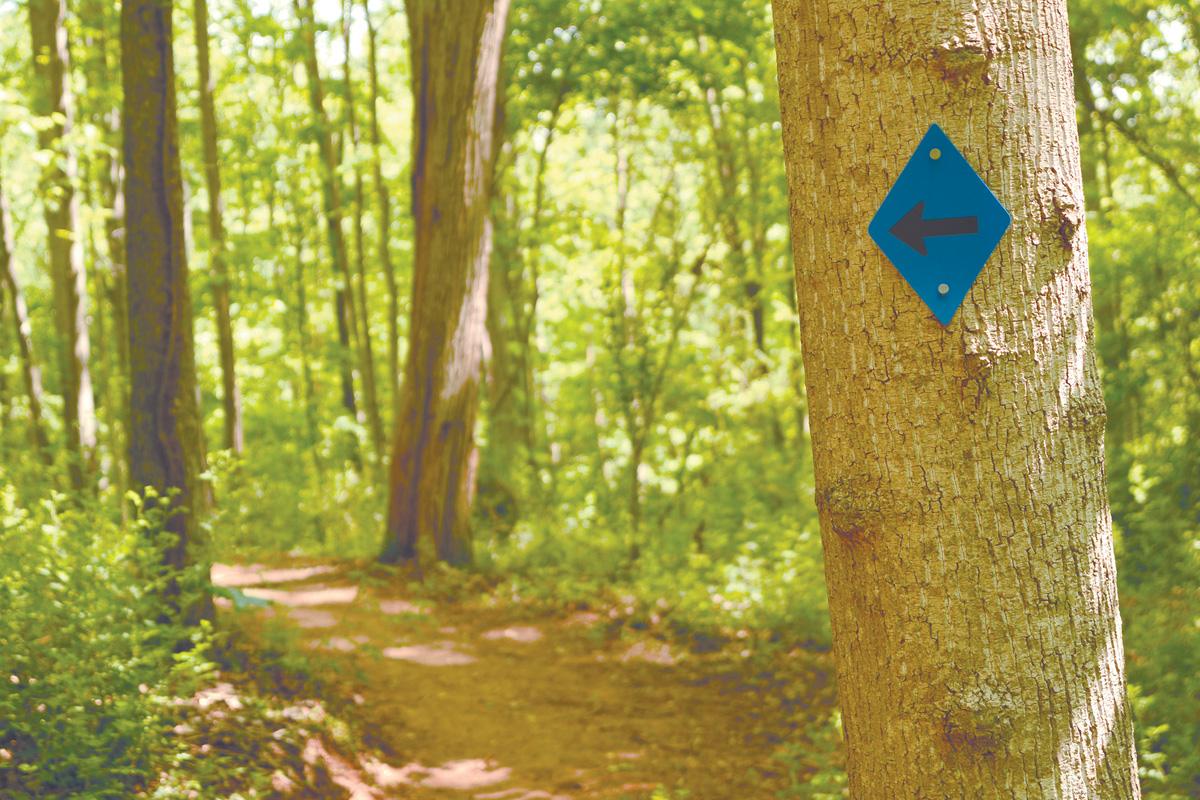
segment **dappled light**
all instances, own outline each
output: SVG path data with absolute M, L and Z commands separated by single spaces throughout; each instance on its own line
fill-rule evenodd
M 286 590 L 255 588 L 246 589 L 245 594 L 249 596 L 291 607 L 343 604 L 353 602 L 357 594 L 357 587 L 330 588 L 319 586 L 298 590 Z
M 400 768 L 393 768 L 375 761 L 367 767 L 377 782 L 384 788 L 402 785 L 418 785 L 433 788 L 468 790 L 488 786 L 508 780 L 512 772 L 510 768 L 497 766 L 494 762 L 479 759 L 468 759 L 448 762 L 436 767 L 426 767 L 416 762 Z
M 530 626 L 518 626 L 501 629 L 488 631 L 482 634 L 482 638 L 494 640 L 501 639 L 528 643 L 535 642 L 542 638 L 542 632 L 537 628 Z
M 216 563 L 211 567 L 211 578 L 213 582 L 223 586 L 253 586 L 259 584 L 296 582 L 334 571 L 335 567 L 327 565 L 315 565 L 310 567 L 286 569 L 270 569 L 261 564 L 235 565 Z
M 288 611 L 287 616 L 303 628 L 323 628 L 335 626 L 338 620 L 336 615 L 329 611 L 310 608 L 294 608 Z
M 426 644 L 384 648 L 381 652 L 385 658 L 404 660 L 429 666 L 442 666 L 461 665 L 474 663 L 477 659 L 473 656 L 461 650 L 459 645 L 454 642 L 445 641 Z
M 921 796 L 1003 800 L 1055 791 L 1074 800 L 1200 800 L 1200 0 L 118 0 L 0 0 L 0 800 L 837 800 Z
M 326 759 L 324 745 L 307 744 L 305 758 L 323 760 L 335 784 L 371 797 L 424 797 L 423 792 L 461 792 L 472 798 L 614 798 L 679 780 L 669 775 L 691 775 L 696 797 L 727 798 L 728 785 L 747 796 L 769 791 L 787 774 L 773 766 L 773 755 L 792 727 L 792 713 L 824 714 L 832 697 L 830 682 L 822 676 L 820 694 L 806 695 L 806 679 L 791 686 L 774 671 L 746 682 L 738 672 L 715 673 L 680 656 L 687 651 L 646 632 L 597 627 L 601 618 L 614 621 L 607 608 L 545 618 L 535 625 L 521 619 L 532 611 L 522 602 L 497 602 L 495 595 L 434 605 L 417 594 L 403 598 L 394 586 L 377 591 L 342 578 L 313 588 L 328 606 L 300 605 L 263 624 L 293 629 L 305 650 L 348 661 L 334 672 L 356 671 L 367 680 L 354 689 L 352 703 L 368 722 L 373 739 L 388 741 L 400 752 L 363 752 Z M 794 649 L 781 664 L 801 663 L 828 670 L 828 657 Z M 313 721 L 318 712 L 311 706 L 293 705 L 284 716 Z M 233 699 L 232 688 L 221 684 L 212 691 L 210 705 Z M 290 590 L 262 585 L 268 596 L 290 598 Z M 716 746 L 724 754 L 714 762 L 700 755 Z M 393 628 L 397 620 L 410 620 L 415 627 Z M 344 590 L 358 588 L 352 603 Z
M 408 601 L 400 600 L 384 600 L 379 603 L 380 612 L 390 615 L 397 614 L 421 614 L 428 613 L 428 610 Z
M 663 643 L 655 643 L 637 642 L 619 656 L 620 661 L 641 660 L 654 664 L 669 665 L 676 663 L 676 658 L 672 655 L 670 646 Z
M 326 639 L 307 642 L 305 646 L 311 648 L 315 648 L 338 651 L 339 652 L 351 652 L 359 645 L 363 644 L 369 641 L 368 637 L 362 636 L 357 636 L 350 639 L 339 636 L 333 636 Z

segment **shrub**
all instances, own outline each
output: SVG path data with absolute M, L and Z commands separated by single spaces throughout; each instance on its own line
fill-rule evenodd
M 0 485 L 0 692 L 0 795 L 18 800 L 126 798 L 147 787 L 178 751 L 168 713 L 170 698 L 190 691 L 211 667 L 205 659 L 208 629 L 186 630 L 175 621 L 157 622 L 166 613 L 158 592 L 173 577 L 182 589 L 181 606 L 196 600 L 202 590 L 199 573 L 165 574 L 158 567 L 162 550 L 173 536 L 159 533 L 162 513 L 150 512 L 123 531 L 88 503 L 64 511 L 50 500 L 28 510 L 18 506 L 13 488 Z M 192 644 L 185 652 L 173 653 L 180 641 Z

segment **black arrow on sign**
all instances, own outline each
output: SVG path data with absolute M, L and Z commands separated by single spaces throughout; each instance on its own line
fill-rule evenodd
M 978 234 L 978 216 L 936 219 L 923 219 L 924 201 L 920 201 L 896 223 L 888 230 L 891 234 L 923 256 L 927 255 L 927 249 L 924 239 L 930 237 Z

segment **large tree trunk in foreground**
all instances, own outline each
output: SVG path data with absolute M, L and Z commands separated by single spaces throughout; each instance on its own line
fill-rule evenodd
M 223 215 L 214 95 L 215 83 L 210 68 L 207 0 L 194 0 L 195 31 L 199 80 L 201 124 L 208 203 L 209 234 L 211 247 L 209 269 L 218 338 L 218 346 L 222 380 L 222 404 L 224 416 L 224 448 L 240 456 L 244 448 L 241 400 L 236 383 L 235 358 L 230 311 L 229 275 L 226 260 L 226 242 Z
M 477 459 L 474 434 L 485 333 L 488 264 L 492 235 L 487 214 L 491 182 L 493 125 L 497 77 L 510 0 L 408 0 L 407 7 L 415 105 L 412 172 L 413 210 L 416 226 L 414 282 L 407 363 L 390 473 L 388 529 L 381 562 L 416 561 L 418 540 L 421 535 L 433 537 L 439 559 L 456 564 L 470 561 L 470 516 Z
M 969 3 L 780 0 L 775 7 L 780 87 L 817 493 L 848 759 L 850 796 L 857 800 L 915 798 L 1138 798 L 1103 451 L 1104 407 L 1095 361 L 1086 241 L 1065 1 L 1005 0 L 978 16 Z M 1012 224 L 949 325 L 942 326 L 868 237 L 867 225 L 931 122 L 939 124 L 1014 217 Z
M 90 482 L 96 439 L 94 400 L 89 369 L 90 348 L 87 323 L 87 291 L 80 234 L 80 200 L 72 185 L 78 167 L 74 151 L 63 142 L 74 125 L 74 103 L 69 80 L 70 73 L 66 0 L 29 0 L 29 17 L 32 39 L 33 69 L 37 82 L 31 109 L 39 116 L 62 115 L 38 132 L 38 148 L 55 154 L 45 171 L 42 192 L 49 243 L 48 249 L 59 349 L 59 367 L 64 399 L 64 427 L 66 431 L 71 485 L 77 492 Z
M 184 211 L 179 149 L 172 39 L 171 3 L 160 0 L 124 0 L 121 19 L 122 63 L 124 94 L 124 145 L 131 378 L 131 427 L 129 439 L 129 473 L 132 487 L 139 492 L 149 485 L 161 498 L 171 491 L 179 492 L 169 506 L 174 512 L 164 526 L 180 540 L 165 553 L 164 565 L 181 569 L 190 563 L 189 546 L 199 530 L 196 523 L 206 508 L 199 476 L 203 470 L 203 444 L 195 390 L 196 381 L 187 262 L 184 247 Z M 188 609 L 191 620 L 212 609 Z

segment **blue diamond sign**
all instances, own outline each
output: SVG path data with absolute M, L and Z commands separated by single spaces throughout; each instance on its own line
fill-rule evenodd
M 872 239 L 943 325 L 948 325 L 985 264 L 1011 223 L 1010 214 L 936 123 L 930 127 L 867 227 Z

